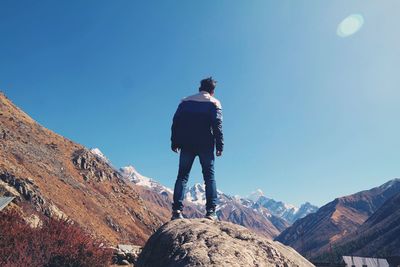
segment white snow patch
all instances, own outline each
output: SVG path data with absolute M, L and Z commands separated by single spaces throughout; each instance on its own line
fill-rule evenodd
M 92 151 L 90 152 L 94 154 L 94 155 L 108 163 L 110 163 L 110 162 L 106 157 L 101 151 L 99 148 L 93 148 L 89 150 Z
M 142 175 L 132 166 L 130 166 L 132 165 L 120 168 L 120 172 L 123 177 L 131 181 L 137 185 L 146 187 L 152 189 L 161 193 L 164 191 L 168 192 L 172 194 L 174 192 L 169 188 L 164 186 L 157 182 L 152 179 Z
M 260 198 L 258 197 L 264 196 L 264 194 L 262 190 L 261 189 L 257 189 L 257 190 L 251 193 L 247 198 L 255 202 Z

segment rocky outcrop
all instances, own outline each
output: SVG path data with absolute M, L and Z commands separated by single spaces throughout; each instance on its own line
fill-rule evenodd
M 194 266 L 244 266 L 303 267 L 314 266 L 293 249 L 285 246 L 280 243 L 265 238 L 256 234 L 241 226 L 226 222 L 217 221 L 215 222 L 205 219 L 185 219 L 172 221 L 165 224 L 154 234 L 149 239 L 140 255 L 136 266 L 150 266 L 154 267 L 161 266 L 165 267 Z
M 119 244 L 116 248 L 112 248 L 114 251 L 113 255 L 112 260 L 113 263 L 119 265 L 129 265 L 136 264 L 138 257 L 142 250 L 142 247 L 133 245 L 127 245 Z
M 49 217 L 66 218 L 68 217 L 55 205 L 50 200 L 46 200 L 42 195 L 37 185 L 35 184 L 33 179 L 28 178 L 24 179 L 13 175 L 5 171 L 0 170 L 0 190 L 2 193 L 2 195 L 12 196 L 16 197 L 17 204 L 23 201 L 27 201 L 34 207 L 36 211 L 40 212 Z
M 72 161 L 75 166 L 79 171 L 85 181 L 91 181 L 93 180 L 98 182 L 120 178 L 121 178 L 119 172 L 113 170 L 109 164 L 102 159 L 97 156 L 87 149 L 80 149 L 74 152 Z

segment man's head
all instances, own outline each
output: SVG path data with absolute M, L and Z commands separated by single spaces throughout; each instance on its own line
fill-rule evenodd
M 205 91 L 211 94 L 212 96 L 214 93 L 214 92 L 216 85 L 217 81 L 213 80 L 212 77 L 211 77 L 201 80 L 200 85 L 199 91 Z

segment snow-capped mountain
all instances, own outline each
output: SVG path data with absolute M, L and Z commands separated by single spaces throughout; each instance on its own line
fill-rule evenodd
M 204 206 L 206 203 L 206 199 L 205 186 L 204 184 L 196 183 L 191 187 L 187 189 L 185 196 L 185 200 L 194 204 Z M 227 195 L 222 192 L 218 190 L 217 189 L 218 205 L 220 205 L 224 203 L 229 199 L 229 201 L 232 197 Z
M 308 202 L 305 202 L 305 203 L 301 205 L 299 209 L 295 215 L 294 220 L 295 221 L 304 217 L 311 213 L 315 213 L 318 209 L 318 207 Z
M 266 207 L 257 201 L 264 196 L 261 190 L 257 190 L 251 199 L 238 196 L 232 196 L 217 190 L 217 215 L 220 220 L 228 221 L 239 224 L 254 230 L 270 238 L 274 238 L 285 229 L 290 226 L 287 220 L 279 216 L 277 216 Z M 156 210 L 158 210 L 163 217 L 168 218 L 169 216 L 173 193 L 173 190 L 150 178 L 142 175 L 132 166 L 128 166 L 118 169 L 121 179 L 130 181 L 136 186 L 138 191 L 143 199 Z M 184 215 L 188 218 L 196 218 L 203 217 L 205 213 L 206 195 L 204 183 L 197 183 L 187 189 L 185 197 Z M 111 163 L 98 148 L 90 150 L 96 157 L 107 163 L 112 167 Z M 286 208 L 296 208 L 293 206 L 285 205 Z
M 254 202 L 255 202 L 260 198 L 258 197 L 264 196 L 264 194 L 262 190 L 261 189 L 257 189 L 257 190 L 251 193 L 251 194 L 246 198 Z
M 259 205 L 256 208 L 257 204 L 253 201 L 246 198 L 242 198 L 238 196 L 231 196 L 218 190 L 217 193 L 217 205 L 216 209 L 217 215 L 220 220 L 225 220 L 240 224 L 253 229 L 269 237 L 275 236 L 289 226 L 289 223 L 282 219 L 271 214 L 269 210 Z M 197 183 L 188 189 L 185 196 L 185 200 L 197 207 L 198 210 L 205 212 L 206 196 L 205 189 L 205 185 Z
M 123 178 L 124 178 L 131 181 L 132 182 L 137 185 L 146 187 L 159 193 L 167 192 L 172 194 L 174 192 L 169 188 L 164 186 L 157 182 L 152 179 L 142 175 L 132 166 L 127 166 L 126 167 L 122 167 L 119 171 Z
M 249 196 L 244 198 L 239 196 L 231 196 L 219 191 L 218 192 L 217 211 L 235 202 L 235 208 L 239 204 L 247 208 L 249 208 L 261 215 L 265 218 L 270 220 L 273 217 L 284 219 L 288 224 L 292 224 L 296 220 L 316 211 L 319 208 L 307 202 L 299 208 L 293 205 L 288 204 L 265 197 L 264 193 L 259 188 Z M 205 185 L 197 183 L 190 187 L 187 191 L 185 198 L 187 201 L 200 206 L 204 206 L 206 202 Z
M 282 219 L 289 224 L 293 224 L 296 220 L 304 217 L 310 213 L 316 212 L 319 208 L 307 202 L 299 208 L 293 205 L 274 200 L 266 197 L 261 189 L 258 189 L 246 197 L 234 196 L 227 195 L 218 190 L 217 193 L 217 211 L 230 209 L 234 210 L 241 206 L 252 210 L 268 220 L 273 220 L 277 221 L 279 225 L 287 225 L 278 219 Z M 132 166 L 127 166 L 121 168 L 118 170 L 122 177 L 134 183 L 135 185 L 142 186 L 155 192 L 165 195 L 170 195 L 172 198 L 173 190 L 148 177 L 142 175 Z M 204 211 L 206 202 L 205 184 L 196 183 L 191 187 L 187 189 L 185 196 L 186 201 L 196 206 L 200 211 Z M 99 148 L 93 148 L 89 150 L 97 157 L 112 166 L 110 160 L 101 152 Z M 278 228 L 283 228 L 283 226 Z
M 253 205 L 255 208 L 261 206 L 269 210 L 271 214 L 284 219 L 291 224 L 295 222 L 296 220 L 304 217 L 310 213 L 315 213 L 318 209 L 318 207 L 313 205 L 308 202 L 302 204 L 300 208 L 297 207 L 291 204 L 287 204 L 281 201 L 277 201 L 273 199 L 267 197 L 263 194 L 261 190 L 258 190 L 252 193 L 248 198 L 255 202 Z M 251 204 L 250 202 L 245 205 Z
M 101 152 L 99 148 L 91 148 L 90 151 L 91 152 L 97 157 L 102 160 L 109 164 L 110 164 L 110 162 L 106 156 Z
M 206 203 L 205 186 L 198 183 L 197 183 L 187 190 L 186 194 L 185 195 L 185 199 L 188 201 L 198 205 L 205 205 Z

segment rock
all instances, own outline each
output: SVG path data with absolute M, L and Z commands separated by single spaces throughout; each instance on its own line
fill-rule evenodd
M 25 178 L 17 177 L 13 175 L 6 171 L 0 170 L 0 184 L 4 188 L 15 188 L 12 190 L 7 190 L 16 197 L 17 201 L 24 199 L 31 203 L 35 208 L 36 210 L 41 212 L 45 215 L 49 217 L 65 218 L 67 217 L 57 206 L 53 204 L 51 200 L 46 200 L 41 193 L 37 185 L 35 185 L 33 178 Z M 7 184 L 7 187 L 3 186 Z
M 135 264 L 136 263 L 140 253 L 142 249 L 142 247 L 134 245 L 126 244 L 119 244 L 115 249 L 114 253 L 113 262 L 120 264 L 122 264 L 122 261 L 125 260 L 130 263 L 131 263 Z
M 36 228 L 41 226 L 42 224 L 42 220 L 35 214 L 31 214 L 31 215 L 25 218 L 25 220 L 32 228 Z
M 111 228 L 115 231 L 119 233 L 123 230 L 122 229 L 120 225 L 115 222 L 115 221 L 111 216 L 107 215 L 105 219 L 107 223 L 110 227 Z
M 309 267 L 314 266 L 293 249 L 282 244 L 262 237 L 241 226 L 226 222 L 219 221 L 213 222 L 206 219 L 185 219 L 183 220 L 176 220 L 166 223 L 153 234 L 148 241 L 143 249 L 135 266 L 167 267 L 192 266 L 243 266 L 288 267 Z
M 120 250 L 125 252 L 129 252 L 133 250 L 135 246 L 127 244 L 118 244 L 117 247 Z
M 120 178 L 120 174 L 111 167 L 108 162 L 105 161 L 94 154 L 90 150 L 84 149 L 80 149 L 75 151 L 73 155 L 72 161 L 75 166 L 80 172 L 84 180 L 87 181 L 91 180 L 99 182 L 109 180 L 111 181 L 115 178 Z

